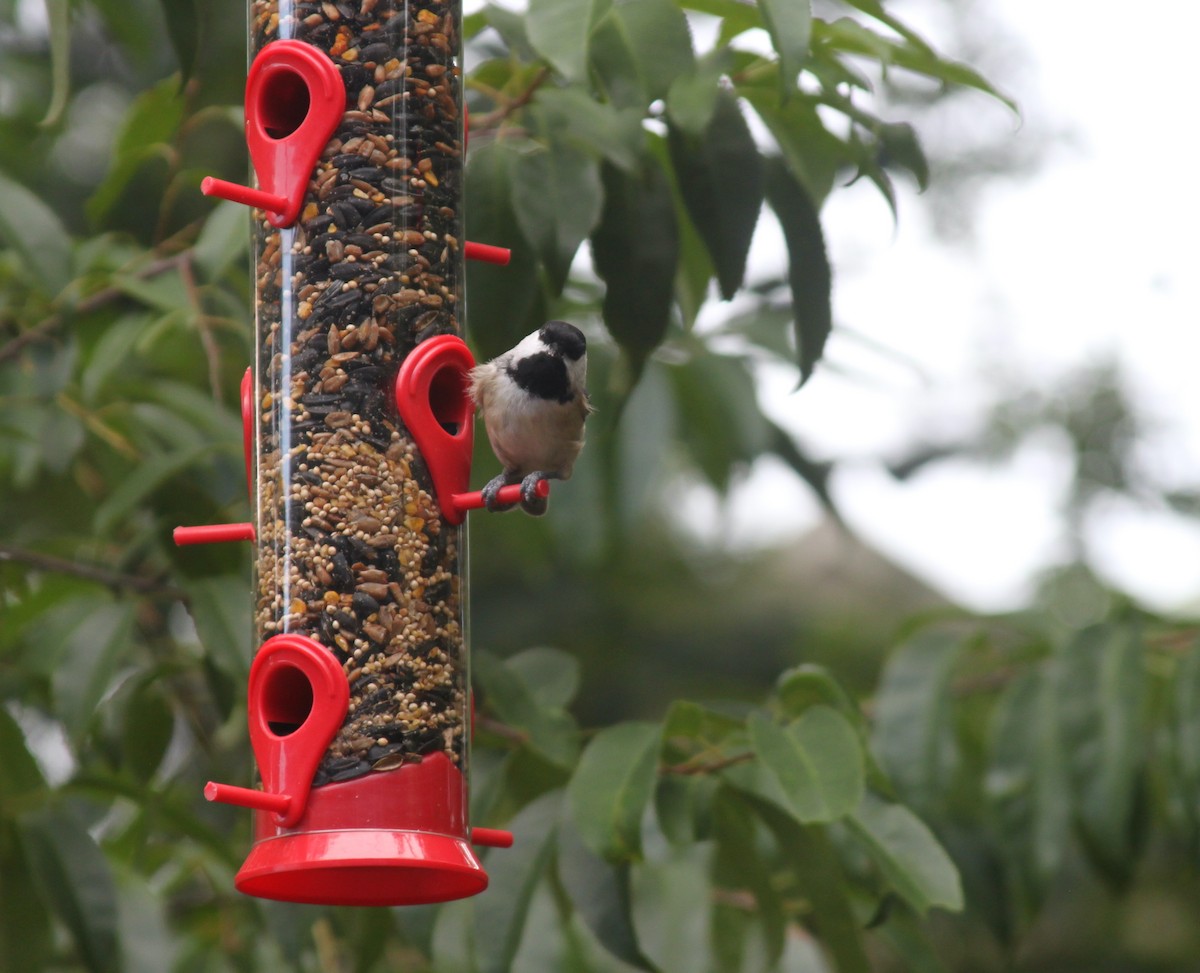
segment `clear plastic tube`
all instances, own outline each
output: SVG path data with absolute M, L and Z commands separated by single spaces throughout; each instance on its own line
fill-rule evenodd
M 329 55 L 345 84 L 347 110 L 310 179 L 297 223 L 278 230 L 259 212 L 255 219 L 257 531 L 255 626 L 259 643 L 283 632 L 310 635 L 336 656 L 350 685 L 350 710 L 315 773 L 314 788 L 393 772 L 441 753 L 461 774 L 466 774 L 468 713 L 463 530 L 442 518 L 424 459 L 397 414 L 391 390 L 401 363 L 417 344 L 434 335 L 462 333 L 462 122 L 460 78 L 460 0 L 301 2 L 254 0 L 250 3 L 251 58 L 274 40 L 297 39 Z M 289 94 L 302 120 L 304 91 Z

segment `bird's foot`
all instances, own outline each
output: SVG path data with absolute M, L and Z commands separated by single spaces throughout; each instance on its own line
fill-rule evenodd
M 491 480 L 482 488 L 481 493 L 485 508 L 490 512 L 496 513 L 511 510 L 516 504 L 499 502 L 498 497 L 500 491 L 503 487 L 511 485 L 515 480 L 510 473 L 506 472 L 498 475 Z
M 541 471 L 535 471 L 525 476 L 521 482 L 521 506 L 524 511 L 533 516 L 541 516 L 547 511 L 549 498 L 539 493 L 539 488 L 542 483 L 551 479 L 558 479 L 558 474 Z

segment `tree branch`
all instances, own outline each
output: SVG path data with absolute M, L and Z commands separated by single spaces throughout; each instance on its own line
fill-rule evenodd
M 720 759 L 704 762 L 685 761 L 679 764 L 665 765 L 659 769 L 661 774 L 688 775 L 711 774 L 733 766 L 753 760 L 756 755 L 752 752 L 748 751 Z
M 492 111 L 471 120 L 470 129 L 472 134 L 488 131 L 499 126 L 507 119 L 529 103 L 538 89 L 551 77 L 552 72 L 549 67 L 543 67 L 524 91 L 514 98 L 508 100 Z M 501 92 L 492 92 L 492 97 L 498 99 L 505 98 Z
M 485 716 L 475 716 L 475 725 L 477 729 L 518 745 L 523 745 L 529 741 L 529 735 L 525 732 L 493 718 Z
M 41 340 L 45 340 L 62 325 L 68 316 L 85 315 L 119 299 L 126 294 L 114 284 L 97 291 L 80 301 L 68 310 L 55 312 L 21 333 L 0 347 L 0 363 L 15 357 L 28 345 Z M 185 251 L 175 255 L 154 260 L 133 274 L 136 279 L 145 280 L 182 265 L 189 253 Z
M 180 257 L 179 270 L 190 304 L 196 317 L 196 324 L 208 364 L 208 374 L 211 391 L 215 402 L 221 404 L 220 373 L 220 351 L 214 336 L 210 318 L 205 311 L 193 268 L 190 251 L 185 251 Z
M 184 591 L 159 579 L 119 572 L 97 565 L 85 564 L 33 551 L 0 544 L 0 562 L 13 562 L 51 573 L 63 574 L 97 582 L 112 588 L 133 590 L 143 594 L 165 596 L 186 601 L 186 595 Z

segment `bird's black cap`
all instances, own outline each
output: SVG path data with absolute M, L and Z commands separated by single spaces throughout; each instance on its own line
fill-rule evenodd
M 541 352 L 521 358 L 515 365 L 509 365 L 507 369 L 508 374 L 517 385 L 531 396 L 541 399 L 563 403 L 570 402 L 573 396 L 566 365 L 560 356 L 546 352 Z
M 542 342 L 569 360 L 576 361 L 586 353 L 586 340 L 581 330 L 568 322 L 554 320 L 546 323 L 539 332 L 539 336 Z

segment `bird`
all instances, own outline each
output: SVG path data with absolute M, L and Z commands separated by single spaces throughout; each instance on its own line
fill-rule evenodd
M 511 509 L 514 505 L 499 503 L 498 494 L 504 486 L 521 483 L 521 507 L 536 517 L 546 512 L 547 500 L 536 493 L 541 480 L 568 480 L 584 444 L 584 423 L 593 409 L 586 389 L 587 349 L 585 334 L 569 322 L 552 320 L 524 338 L 512 348 L 469 372 L 469 394 L 481 413 L 492 449 L 504 469 L 481 490 L 486 509 L 495 512 Z

